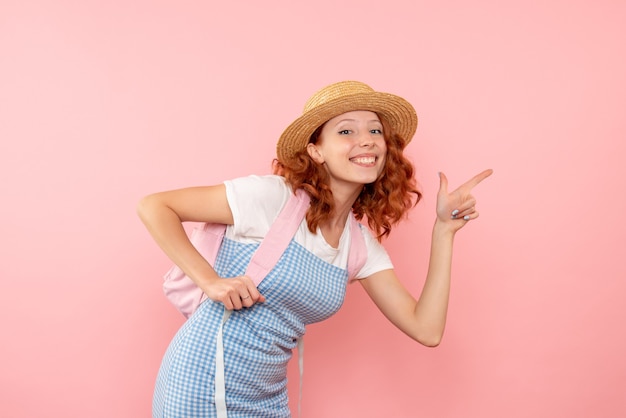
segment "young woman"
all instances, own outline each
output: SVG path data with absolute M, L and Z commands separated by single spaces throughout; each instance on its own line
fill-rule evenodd
M 449 295 L 453 240 L 456 232 L 478 215 L 471 189 L 492 173 L 487 169 L 452 192 L 447 191 L 447 177 L 441 172 L 428 273 L 419 298 L 413 297 L 397 278 L 390 260 L 380 242 L 422 196 L 415 186 L 412 164 L 403 156 L 403 150 L 414 135 L 418 119 L 412 106 L 399 96 L 375 91 L 361 82 L 347 81 L 324 87 L 307 102 L 303 114 L 286 129 L 278 141 L 274 175 L 239 178 L 214 186 L 190 188 L 154 194 L 143 198 L 138 209 L 139 215 L 160 247 L 208 296 L 178 332 L 167 351 L 158 375 L 153 407 L 154 417 L 258 417 L 289 417 L 286 383 L 286 368 L 297 339 L 303 335 L 307 324 L 327 319 L 341 307 L 348 281 L 347 265 L 351 241 L 350 217 L 365 221 L 369 227 L 356 229 L 363 235 L 367 252 L 365 264 L 355 276 L 378 307 L 391 322 L 410 337 L 427 346 L 438 346 L 444 332 Z M 294 192 L 301 189 L 308 193 L 311 203 L 304 219 L 278 263 L 257 288 L 249 277 L 244 276 L 246 265 L 278 214 Z M 182 226 L 185 221 L 221 223 L 229 226 L 216 262 L 211 266 L 191 244 Z M 216 358 L 218 350 L 224 361 L 223 395 L 216 386 Z M 224 310 L 233 310 L 230 318 L 223 323 Z

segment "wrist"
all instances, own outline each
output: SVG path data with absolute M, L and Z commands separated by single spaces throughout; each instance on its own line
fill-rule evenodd
M 203 289 L 206 289 L 212 286 L 219 281 L 220 278 L 214 270 L 207 264 L 207 265 L 198 266 L 198 267 L 187 272 L 188 275 L 197 286 Z
M 433 236 L 447 237 L 451 239 L 455 236 L 457 229 L 458 231 L 458 226 L 454 225 L 454 222 L 441 221 L 438 217 L 435 221 L 433 228 Z

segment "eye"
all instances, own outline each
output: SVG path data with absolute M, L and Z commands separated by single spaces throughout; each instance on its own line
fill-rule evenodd
M 380 135 L 382 134 L 382 129 L 376 128 L 378 129 L 374 129 L 370 130 L 370 133 Z
M 351 131 L 347 129 L 343 129 L 345 130 L 341 130 L 337 133 L 340 135 L 347 135 L 351 133 Z

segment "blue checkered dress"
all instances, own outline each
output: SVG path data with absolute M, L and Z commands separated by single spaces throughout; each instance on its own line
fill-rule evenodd
M 323 261 L 292 240 L 276 266 L 259 285 L 259 290 L 266 298 L 266 302 L 233 312 L 223 328 L 225 372 L 226 402 L 229 418 L 291 417 L 288 405 L 286 371 L 288 362 L 299 337 L 303 336 L 306 324 L 322 321 L 337 311 L 343 303 L 347 282 L 347 271 Z M 215 369 L 216 335 L 224 309 L 222 304 L 207 299 L 179 330 L 166 352 L 158 375 L 153 402 L 153 417 L 183 418 L 200 417 L 216 417 L 215 400 Z M 221 277 L 232 277 L 243 275 L 250 259 L 258 244 L 245 244 L 225 238 L 214 267 Z

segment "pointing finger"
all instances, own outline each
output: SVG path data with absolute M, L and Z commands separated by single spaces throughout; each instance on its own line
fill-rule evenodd
M 493 173 L 493 169 L 487 169 L 480 173 L 475 176 L 463 185 L 470 188 L 473 188 Z

